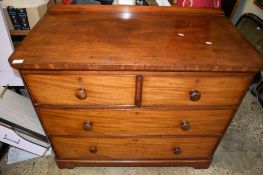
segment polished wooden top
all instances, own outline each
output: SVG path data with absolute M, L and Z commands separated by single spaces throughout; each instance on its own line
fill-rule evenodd
M 263 59 L 260 55 L 236 29 L 232 25 L 227 18 L 223 16 L 221 11 L 209 9 L 204 9 L 168 7 L 161 7 L 155 6 L 149 7 L 127 6 L 85 6 L 62 5 L 52 7 L 47 15 L 35 26 L 22 43 L 10 57 L 9 61 L 14 68 L 21 69 L 53 69 L 82 70 L 127 70 L 160 71 L 219 71 L 242 72 L 246 71 L 253 72 L 263 70 Z M 11 63 L 16 59 L 24 59 L 23 63 L 15 64 Z

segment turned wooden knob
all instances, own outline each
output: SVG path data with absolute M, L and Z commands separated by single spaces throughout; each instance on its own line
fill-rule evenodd
M 81 99 L 79 100 L 83 100 L 87 98 L 87 93 L 85 88 L 80 88 L 80 90 L 79 88 L 75 94 L 76 98 Z
M 190 129 L 190 125 L 188 121 L 184 120 L 182 121 L 181 122 L 181 130 L 185 131 Z
M 91 131 L 93 126 L 93 123 L 90 121 L 84 121 L 83 126 L 84 130 L 89 131 Z
M 96 153 L 97 152 L 97 148 L 95 146 L 91 146 L 89 149 L 89 152 L 92 153 Z
M 176 147 L 173 149 L 173 153 L 177 155 L 180 154 L 181 154 L 181 148 L 180 147 Z
M 200 91 L 196 89 L 192 89 L 190 92 L 190 100 L 192 101 L 196 101 L 200 100 L 201 96 L 201 95 Z

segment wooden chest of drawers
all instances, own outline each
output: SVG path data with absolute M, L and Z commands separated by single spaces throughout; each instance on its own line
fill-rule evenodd
M 30 95 L 41 122 L 52 144 L 58 166 L 62 168 L 72 168 L 76 166 L 192 166 L 196 168 L 208 168 L 211 162 L 214 152 L 231 120 L 256 72 L 263 70 L 263 61 L 260 56 L 224 17 L 220 11 L 207 9 L 186 9 L 170 7 L 81 6 L 54 6 L 29 34 L 21 45 L 9 59 L 11 65 L 19 70 Z

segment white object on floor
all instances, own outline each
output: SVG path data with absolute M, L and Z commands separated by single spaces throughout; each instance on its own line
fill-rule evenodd
M 25 128 L 41 135 L 46 136 L 35 111 L 31 102 L 28 98 L 22 96 L 12 91 L 7 89 L 3 95 L 0 99 L 0 121 L 5 122 L 9 122 L 7 126 L 7 124 L 0 123 L 0 141 L 21 149 L 25 150 L 40 156 L 44 155 L 48 148 L 49 148 L 50 144 L 36 138 L 31 135 L 24 132 L 22 133 L 14 130 L 10 125 L 14 126 L 16 125 L 22 127 L 20 128 Z M 4 87 L 0 87 L 0 93 L 4 91 Z
M 156 0 L 157 4 L 160 6 L 171 6 L 170 2 L 167 0 Z
M 35 111 L 31 102 L 28 98 L 22 96 L 10 90 L 6 90 L 6 91 L 2 98 L 0 98 L 0 107 L 1 105 L 0 112 L 0 118 L 1 118 L 15 124 L 45 136 L 45 134 Z M 1 87 L 0 86 L 0 94 L 4 89 L 5 88 Z
M 45 154 L 49 148 L 50 147 L 44 147 L 31 142 L 31 141 L 26 140 L 18 135 L 14 130 L 6 125 L 0 123 L 0 142 L 4 142 L 5 143 L 13 146 L 24 150 L 37 155 L 40 156 L 46 155 Z
M 28 160 L 39 157 L 39 156 L 36 155 L 22 150 L 14 147 L 11 147 L 9 150 L 8 155 L 8 159 L 7 164 L 11 164 L 16 163 L 23 161 Z M 45 156 L 46 154 L 46 156 L 51 155 L 51 148 L 48 148 L 50 149 L 46 152 Z

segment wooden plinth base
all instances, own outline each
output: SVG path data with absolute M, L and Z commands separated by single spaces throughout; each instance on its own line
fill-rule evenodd
M 97 167 L 101 166 L 102 167 L 122 167 L 120 166 L 127 167 L 168 167 L 185 166 L 192 167 L 198 169 L 207 169 L 210 165 L 212 161 L 212 159 L 204 159 L 184 160 L 83 160 L 55 159 L 57 164 L 59 168 L 67 168 L 71 169 L 77 167 L 92 166 Z

